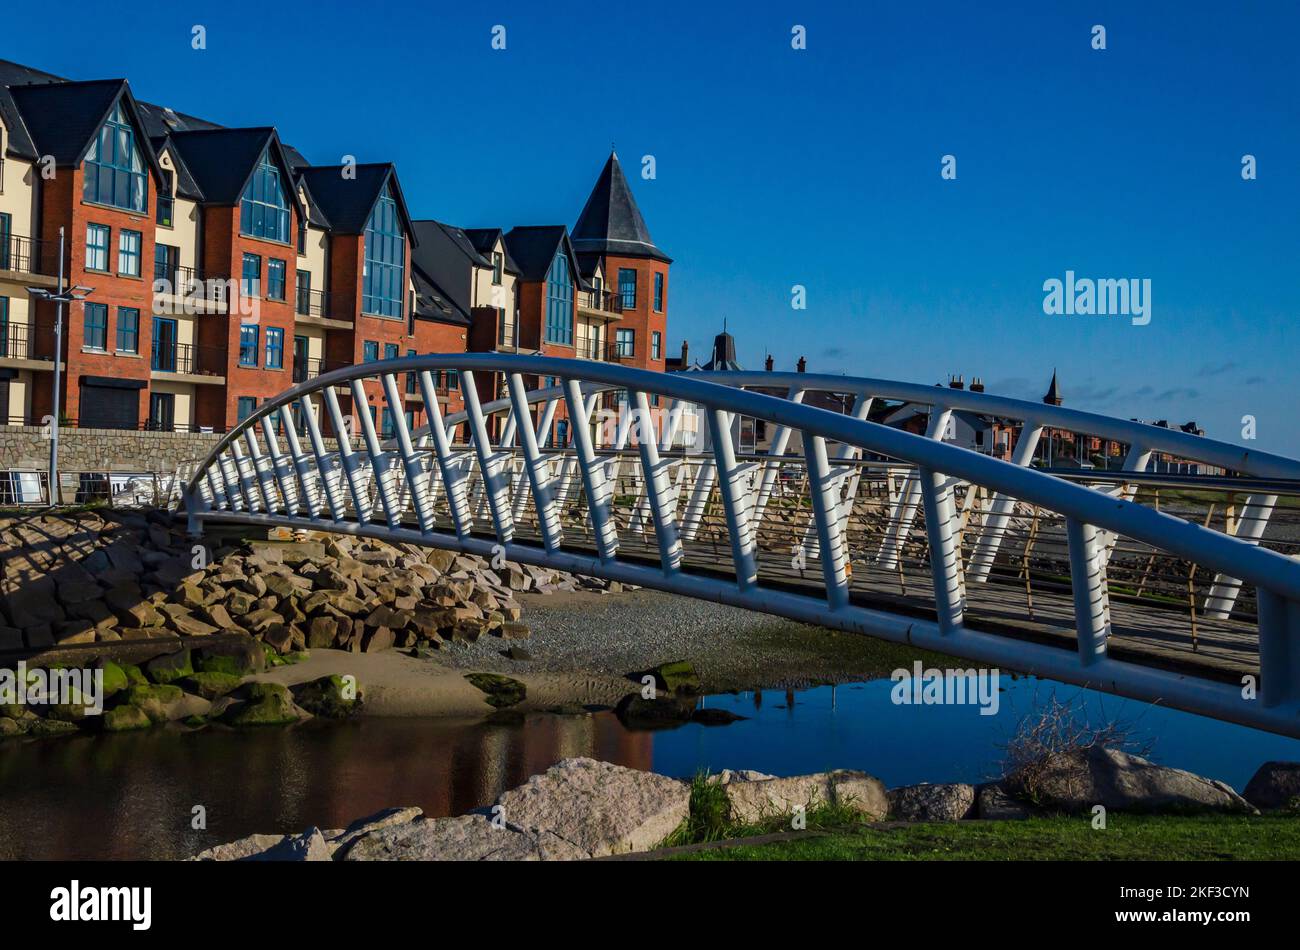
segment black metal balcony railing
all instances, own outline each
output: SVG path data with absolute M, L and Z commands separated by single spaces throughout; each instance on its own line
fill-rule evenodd
M 307 358 L 295 358 L 292 373 L 293 383 L 301 383 L 319 376 L 324 370 L 325 361 L 318 357 L 309 357 Z
M 162 340 L 155 339 L 152 344 L 151 366 L 153 370 L 160 372 L 194 375 L 220 375 L 224 368 L 224 357 L 219 349 L 188 344 L 172 343 Z
M 169 292 L 173 296 L 207 301 L 214 303 L 224 303 L 227 298 L 228 285 L 226 279 L 208 277 L 194 267 L 184 266 L 171 266 L 164 260 L 155 260 L 154 281 L 164 281 L 167 285 L 165 292 Z
M 635 355 L 635 346 L 633 341 L 624 341 L 609 343 L 607 360 L 615 362 L 619 362 L 632 359 Z
M 295 312 L 299 315 L 323 318 L 339 318 L 346 314 L 347 308 L 337 299 L 339 295 L 329 293 L 325 291 L 299 286 L 296 291 L 295 302 Z
M 587 291 L 579 291 L 578 304 L 581 309 L 603 312 L 612 315 L 622 314 L 624 307 L 623 295 L 607 290 L 597 290 Z
M 57 243 L 9 233 L 0 232 L 0 271 L 9 271 L 50 276 L 57 276 L 58 252 Z
M 37 341 L 33 324 L 9 322 L 0 322 L 0 357 L 11 359 L 52 360 L 53 345 L 52 341 Z

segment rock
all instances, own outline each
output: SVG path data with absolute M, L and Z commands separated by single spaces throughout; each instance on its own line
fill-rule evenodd
M 228 632 L 238 628 L 226 607 L 214 602 L 202 609 L 209 622 L 222 632 Z
M 102 718 L 103 730 L 111 732 L 125 731 L 148 728 L 152 725 L 152 720 L 142 709 L 135 705 L 125 704 L 105 711 Z
M 695 712 L 696 702 L 694 697 L 676 697 L 669 695 L 660 696 L 653 700 L 643 699 L 638 692 L 626 696 L 616 705 L 615 713 L 626 728 L 638 731 L 649 731 L 678 727 L 690 721 Z
M 312 715 L 335 719 L 346 718 L 356 713 L 360 704 L 354 679 L 334 674 L 299 685 L 293 689 L 293 697 L 297 704 Z
M 111 660 L 102 660 L 98 667 L 102 672 L 102 684 L 103 698 L 107 699 L 129 686 L 130 682 L 126 668 Z
M 889 810 L 889 803 L 884 786 L 878 779 L 861 772 L 839 770 L 809 775 L 753 781 L 733 781 L 726 784 L 732 819 L 746 823 L 754 823 L 777 816 L 789 815 L 798 807 L 809 809 L 826 804 L 849 805 L 872 820 L 884 819 Z
M 156 684 L 168 684 L 192 675 L 194 671 L 191 660 L 191 652 L 187 648 L 178 652 L 153 658 L 145 664 L 145 670 L 149 679 Z
M 186 636 L 206 636 L 219 632 L 218 628 L 197 619 L 192 616 L 183 608 L 178 605 L 165 605 L 169 607 L 179 608 L 175 610 L 164 610 L 168 613 L 171 627 Z
M 1060 754 L 1047 761 L 1028 783 L 1024 772 L 1006 777 L 1004 784 L 1011 793 L 1045 807 L 1072 813 L 1083 813 L 1098 805 L 1117 811 L 1209 811 L 1254 812 L 1255 808 L 1226 784 L 1184 771 L 1157 765 L 1146 759 L 1109 748 L 1092 748 Z
M 339 619 L 331 616 L 319 616 L 312 619 L 307 635 L 307 645 L 313 649 L 329 648 L 333 646 L 338 638 L 340 627 Z
M 368 632 L 363 641 L 363 651 L 368 653 L 393 648 L 397 642 L 393 630 L 387 627 L 381 626 Z
M 533 659 L 533 655 L 529 651 L 522 647 L 513 645 L 502 652 L 508 658 L 515 661 L 528 661 Z
M 700 685 L 698 675 L 692 665 L 686 660 L 664 663 L 647 671 L 645 675 L 653 675 L 658 689 L 673 692 L 698 692 Z
M 204 698 L 184 693 L 180 688 L 174 685 L 151 685 L 132 686 L 125 693 L 125 703 L 138 707 L 152 722 L 178 721 L 192 715 L 208 715 L 212 704 Z
M 690 786 L 678 780 L 585 758 L 564 759 L 543 774 L 531 777 L 525 784 L 503 794 L 497 803 L 507 825 L 539 840 L 548 833 L 591 856 L 641 851 L 655 847 L 686 819 L 689 809 Z
M 976 817 L 985 820 L 1020 820 L 1029 818 L 1039 814 L 1038 810 L 1013 798 L 1000 783 L 993 782 L 979 785 L 976 792 Z
M 245 702 L 230 707 L 221 718 L 230 725 L 239 727 L 287 724 L 301 720 L 302 715 L 294 703 L 287 687 L 274 683 L 253 683 L 246 686 Z
M 295 637 L 295 627 L 283 624 L 274 624 L 265 630 L 262 635 L 264 643 L 271 648 L 279 655 L 293 650 Z
M 233 642 L 204 646 L 199 652 L 195 667 L 202 672 L 219 672 L 242 677 L 262 672 L 266 667 L 266 654 L 261 644 L 251 638 L 241 638 Z
M 370 833 L 353 842 L 342 859 L 349 861 L 535 861 L 543 859 L 543 852 L 537 837 L 510 826 L 496 826 L 486 815 L 472 814 L 458 817 L 432 820 L 423 818 Z M 587 857 L 586 853 L 548 834 L 547 859 L 571 859 Z
M 707 781 L 711 784 L 727 784 L 731 782 L 750 781 L 761 781 L 776 778 L 776 776 L 754 770 L 737 770 L 723 769 L 722 771 L 708 777 Z
M 930 784 L 926 783 L 890 789 L 887 794 L 890 817 L 905 821 L 956 821 L 974 816 L 975 790 L 974 786 L 958 783 Z
M 228 590 L 224 605 L 230 614 L 241 616 L 250 612 L 256 599 L 250 594 L 241 590 Z
M 504 639 L 509 640 L 516 640 L 527 639 L 531 637 L 531 632 L 528 626 L 522 623 L 507 620 L 500 625 L 498 631 L 498 635 Z
M 0 652 L 11 651 L 18 651 L 24 649 L 24 641 L 22 631 L 19 629 L 5 626 L 0 626 Z
M 251 861 L 332 861 L 332 850 L 326 842 L 320 830 L 314 827 L 299 835 L 286 837 L 265 850 L 259 851 L 237 860 Z
M 526 698 L 526 687 L 522 682 L 500 674 L 490 673 L 471 673 L 464 676 L 473 685 L 487 694 L 485 702 L 497 708 L 503 708 L 517 704 Z
M 181 680 L 179 685 L 187 691 L 209 700 L 213 700 L 229 693 L 238 688 L 242 681 L 240 677 L 230 674 L 213 672 L 197 672 Z
M 423 816 L 422 809 L 416 806 L 390 808 L 354 821 L 346 829 L 333 833 L 326 833 L 326 840 L 336 858 L 342 858 L 346 853 L 346 849 L 356 840 L 372 832 L 385 828 L 407 824 Z
M 28 727 L 26 722 L 17 720 L 7 716 L 0 716 L 0 737 L 11 737 L 26 734 Z
M 55 585 L 48 577 L 36 577 L 11 590 L 5 599 L 6 612 L 14 626 L 25 628 L 55 623 L 65 619 L 65 613 L 58 603 Z
M 1249 803 L 1262 810 L 1300 810 L 1300 762 L 1269 761 L 1260 766 L 1245 788 L 1243 796 Z
M 690 717 L 692 722 L 711 727 L 727 725 L 737 721 L 749 718 L 726 710 L 715 708 L 695 708 Z
M 286 835 L 266 835 L 256 834 L 204 850 L 190 860 L 199 861 L 228 861 L 245 859 L 264 852 L 289 839 Z

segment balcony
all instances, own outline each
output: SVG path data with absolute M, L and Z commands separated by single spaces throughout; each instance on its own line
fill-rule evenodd
M 0 324 L 0 364 L 8 368 L 22 368 L 53 369 L 53 348 L 52 332 L 49 340 L 37 340 L 33 324 L 28 323 L 4 322 Z
M 222 313 L 227 311 L 230 285 L 226 278 L 206 275 L 195 268 L 186 266 L 169 266 L 165 260 L 156 260 L 154 269 L 155 295 L 163 305 L 162 312 L 205 313 Z M 159 289 L 158 282 L 164 285 Z
M 152 378 L 164 379 L 183 376 L 187 382 L 220 385 L 225 383 L 224 373 L 225 357 L 219 349 L 178 343 L 155 339 L 152 346 L 151 361 Z
M 58 257 L 58 242 L 40 240 L 14 234 L 0 232 L 0 280 L 8 280 L 29 285 L 57 287 Z
M 296 322 L 306 324 L 338 329 L 352 329 L 353 323 L 346 317 L 351 313 L 346 300 L 340 299 L 341 295 L 332 294 L 322 291 L 298 286 L 295 298 Z
M 611 291 L 603 290 L 583 290 L 578 292 L 577 307 L 580 314 L 599 317 L 603 319 L 620 319 L 623 311 L 623 300 L 621 295 Z
M 633 342 L 612 342 L 607 345 L 606 352 L 606 360 L 610 362 L 615 362 L 620 363 L 629 362 L 635 357 L 635 347 Z

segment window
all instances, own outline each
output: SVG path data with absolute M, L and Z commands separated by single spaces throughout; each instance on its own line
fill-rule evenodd
M 282 369 L 284 352 L 284 329 L 268 326 L 266 333 L 266 368 L 273 369 Z
M 25 351 L 19 352 L 18 346 L 11 350 L 8 320 L 9 312 L 9 298 L 5 296 L 0 296 L 0 357 L 15 358 L 19 356 L 26 356 Z M 7 424 L 4 419 L 0 419 L 0 424 Z M 20 342 L 15 339 L 15 343 Z M 5 391 L 7 392 L 7 382 Z
M 11 265 L 11 255 L 10 238 L 12 231 L 12 219 L 9 213 L 0 212 L 0 270 L 9 270 Z M 0 147 L 0 167 L 2 167 L 3 159 L 2 147 Z
M 106 350 L 107 342 L 108 308 L 106 304 L 86 302 L 84 306 L 84 346 L 89 349 Z
M 362 312 L 393 318 L 401 318 L 406 283 L 404 271 L 405 239 L 400 225 L 396 201 L 391 196 L 389 186 L 385 185 L 372 211 L 366 226 L 364 238 L 363 297 Z
M 278 167 L 272 162 L 269 147 L 263 152 L 242 196 L 240 229 L 242 234 L 288 244 L 290 239 L 290 212 Z
M 452 391 L 459 390 L 459 370 L 447 370 L 447 388 Z
M 171 171 L 163 170 L 163 186 L 157 196 L 156 223 L 161 226 L 170 228 L 173 224 L 174 205 L 173 188 L 174 175 Z
M 242 422 L 252 415 L 256 407 L 256 398 L 249 396 L 240 396 L 237 400 L 237 421 Z
M 138 353 L 139 321 L 139 309 L 118 306 L 117 318 L 116 351 L 126 353 Z
M 547 317 L 545 338 L 547 342 L 572 345 L 573 341 L 573 287 L 567 255 L 562 250 L 557 253 L 549 271 L 547 281 Z
M 256 325 L 241 325 L 240 332 L 239 366 L 257 367 L 260 328 Z
M 299 221 L 297 236 L 297 253 L 301 256 L 306 256 L 307 240 L 307 224 L 305 218 Z
M 415 372 L 408 372 L 406 375 L 406 394 L 417 394 L 417 380 Z M 413 348 L 409 348 L 406 355 L 409 357 L 417 355 L 417 351 Z
M 285 300 L 286 286 L 286 262 L 279 259 L 269 258 L 267 262 L 267 295 L 269 299 L 278 300 Z
M 619 268 L 619 293 L 621 297 L 623 309 L 632 309 L 636 307 L 637 285 L 637 273 L 634 269 L 626 268 Z
M 657 312 L 663 312 L 664 308 L 664 274 L 661 272 L 655 272 L 653 276 L 654 280 L 653 285 L 653 309 Z
M 493 252 L 492 256 L 493 272 L 492 283 L 495 285 L 501 285 L 503 272 L 503 255 L 499 252 Z
M 499 308 L 499 347 L 514 347 L 516 343 L 516 323 L 507 308 Z
M 119 247 L 118 270 L 119 275 L 133 276 L 140 277 L 142 237 L 140 232 L 123 229 L 119 234 Z
M 625 329 L 621 328 L 616 330 L 616 354 L 621 357 L 630 357 L 634 356 L 635 346 L 635 331 L 631 329 Z
M 242 271 L 241 294 L 246 297 L 260 296 L 261 260 L 260 256 L 244 252 L 242 260 Z
M 311 272 L 297 269 L 296 276 L 296 313 L 307 315 L 311 313 L 310 307 L 311 291 Z
M 395 343 L 386 343 L 384 346 L 384 359 L 389 360 L 398 358 L 399 354 L 399 346 Z
M 379 358 L 379 346 L 378 341 L 363 341 L 363 362 L 377 361 Z
M 92 223 L 87 225 L 86 250 L 86 270 L 107 271 L 109 267 L 109 247 L 111 236 L 111 230 L 108 226 Z
M 178 247 L 161 244 L 156 244 L 155 251 L 154 281 L 166 281 L 169 286 L 168 292 L 176 293 L 177 288 L 177 271 L 179 267 L 180 252 Z
M 146 174 L 142 151 L 136 146 L 134 130 L 119 99 L 112 112 L 99 131 L 86 157 L 83 172 L 83 200 L 142 213 L 146 210 L 147 196 Z
M 662 335 L 660 331 L 652 331 L 652 336 L 651 359 L 658 360 L 662 358 Z
M 390 409 L 386 407 L 382 409 L 380 427 L 380 437 L 385 440 L 394 438 L 396 433 L 394 418 Z

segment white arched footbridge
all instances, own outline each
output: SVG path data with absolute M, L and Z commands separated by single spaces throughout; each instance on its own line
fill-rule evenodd
M 870 635 L 1300 737 L 1300 564 L 1290 555 L 1300 547 L 1300 463 L 1169 429 L 971 391 L 844 377 L 765 373 L 655 373 L 599 362 L 504 354 L 421 355 L 353 366 L 325 374 L 268 401 L 221 441 L 188 482 L 185 501 L 193 532 L 209 521 L 339 532 L 477 553 L 621 581 Z M 1019 433 L 1011 462 L 942 441 L 952 417 L 996 419 Z M 1065 432 L 1106 447 L 1114 468 L 1039 469 L 1034 465 L 1037 446 Z M 924 435 L 869 421 L 873 413 L 897 405 L 918 406 L 927 421 Z M 1150 460 L 1168 455 L 1196 461 L 1226 475 L 1188 476 L 1156 471 Z M 443 415 L 436 379 L 458 372 L 465 411 Z M 382 442 L 372 414 L 344 407 L 388 407 L 392 438 Z M 403 411 L 413 398 L 423 402 L 430 424 L 412 432 Z M 804 404 L 812 394 L 835 394 L 844 412 Z M 506 395 L 481 402 L 479 391 Z

